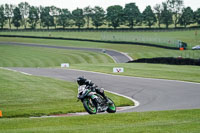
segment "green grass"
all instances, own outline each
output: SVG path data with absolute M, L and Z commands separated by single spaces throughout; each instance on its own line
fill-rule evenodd
M 197 51 L 188 50 L 182 51 L 176 50 L 172 50 L 160 48 L 144 46 L 121 44 L 99 43 L 91 42 L 72 41 L 60 40 L 38 39 L 34 39 L 20 38 L 8 38 L 0 37 L 0 41 L 9 42 L 14 42 L 31 43 L 42 44 L 46 45 L 65 46 L 78 47 L 97 48 L 111 49 L 119 51 L 126 53 L 134 59 L 144 58 L 163 57 L 177 57 L 181 56 L 184 58 L 200 58 L 200 51 L 196 50 Z
M 26 118 L 4 119 L 0 119 L 0 132 L 5 133 L 13 132 L 15 133 L 38 132 L 51 132 L 64 133 L 68 132 L 79 133 L 79 132 L 86 133 L 98 132 L 113 133 L 199 133 L 200 129 L 200 116 L 199 118 L 200 110 L 198 109 L 194 110 L 183 110 L 171 111 L 149 112 L 142 112 L 124 113 L 114 114 L 92 115 L 84 116 L 70 117 L 48 118 L 38 118 L 30 119 Z
M 91 64 L 85 65 L 80 65 L 76 64 L 71 66 L 71 68 L 77 69 L 81 69 L 83 70 L 100 72 L 105 73 L 113 74 L 130 76 L 139 77 L 153 78 L 164 79 L 179 80 L 183 81 L 200 82 L 200 67 L 198 66 L 177 65 L 173 65 L 157 64 L 136 63 L 135 63 L 126 63 L 122 64 L 101 64 L 89 65 Z M 122 67 L 124 68 L 124 72 L 122 73 L 113 73 L 113 67 Z
M 108 35 L 118 35 L 123 37 L 132 36 L 137 36 L 145 38 L 152 38 L 165 39 L 180 40 L 188 43 L 188 47 L 190 48 L 195 45 L 199 45 L 200 41 L 200 30 L 191 30 L 189 31 L 183 31 L 157 32 L 148 31 L 146 32 L 64 32 L 55 31 L 47 32 L 24 32 L 0 32 L 0 35 L 24 35 L 29 36 L 27 35 L 34 36 L 45 36 L 58 37 L 73 38 L 88 39 L 97 40 L 101 40 L 103 35 L 105 34 Z M 195 32 L 197 32 L 197 35 L 195 35 Z
M 84 111 L 83 105 L 79 102 L 77 102 L 77 84 L 72 82 L 63 81 L 50 78 L 41 77 L 25 75 L 18 72 L 14 72 L 6 70 L 0 68 L 0 105 L 0 109 L 3 113 L 3 117 L 20 117 L 37 116 L 53 114 L 60 114 L 72 112 L 80 112 Z M 105 93 L 117 104 L 115 105 L 120 106 L 133 105 L 132 101 L 125 98 L 121 97 L 108 93 Z
M 81 51 L 71 50 L 55 49 L 51 48 L 31 47 L 18 46 L 6 45 L 0 45 L 0 66 L 5 67 L 47 67 L 60 66 L 61 63 L 79 64 L 82 63 L 87 64 L 87 63 L 91 64 L 98 63 L 110 63 L 114 62 L 110 57 L 104 54 L 97 53 L 84 51 L 84 52 Z

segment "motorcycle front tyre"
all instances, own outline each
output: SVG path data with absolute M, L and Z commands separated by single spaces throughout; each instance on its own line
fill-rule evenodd
M 86 111 L 90 114 L 96 114 L 97 113 L 97 109 L 91 98 L 86 98 L 84 99 L 83 100 L 83 105 Z

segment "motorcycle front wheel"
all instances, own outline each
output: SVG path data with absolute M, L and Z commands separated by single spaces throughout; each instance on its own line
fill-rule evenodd
M 114 102 L 109 98 L 108 98 L 110 102 L 111 102 L 108 106 L 107 112 L 110 113 L 115 113 L 116 111 L 116 107 Z
M 87 98 L 83 99 L 83 105 L 86 111 L 90 114 L 96 114 L 97 113 L 97 109 L 93 102 L 91 98 Z

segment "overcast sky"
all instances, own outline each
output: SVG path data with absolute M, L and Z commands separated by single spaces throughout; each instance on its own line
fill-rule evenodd
M 77 7 L 82 8 L 89 6 L 91 7 L 98 6 L 103 7 L 106 11 L 106 8 L 112 5 L 120 5 L 124 7 L 126 3 L 135 2 L 138 7 L 139 7 L 140 11 L 143 11 L 147 5 L 151 5 L 153 7 L 157 4 L 159 4 L 167 0 L 0 0 L 0 5 L 5 3 L 17 5 L 18 4 L 21 2 L 27 2 L 31 5 L 38 6 L 40 5 L 45 6 L 49 6 L 53 5 L 60 8 L 66 8 L 70 10 L 71 11 L 77 8 Z M 189 6 L 194 10 L 196 10 L 198 8 L 200 8 L 200 0 L 184 0 L 184 4 L 185 6 Z

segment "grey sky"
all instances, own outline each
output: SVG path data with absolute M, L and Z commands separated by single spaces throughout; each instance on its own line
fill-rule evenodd
M 93 7 L 98 5 L 99 6 L 104 8 L 105 10 L 108 6 L 115 5 L 120 5 L 124 7 L 126 3 L 135 2 L 138 7 L 139 7 L 140 11 L 143 11 L 147 5 L 151 5 L 152 7 L 165 1 L 167 0 L 0 0 L 0 5 L 5 3 L 17 5 L 18 4 L 21 2 L 27 2 L 31 5 L 38 6 L 40 5 L 45 6 L 49 6 L 53 5 L 60 8 L 66 8 L 70 10 L 71 11 L 77 8 L 77 7 L 82 8 L 86 7 L 87 6 Z M 200 0 L 184 0 L 184 4 L 185 6 L 189 6 L 194 10 L 196 10 L 198 8 L 200 8 Z

